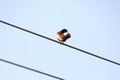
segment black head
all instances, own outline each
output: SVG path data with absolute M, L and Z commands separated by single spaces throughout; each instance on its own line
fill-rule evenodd
M 63 33 L 68 32 L 67 29 L 62 29 L 61 32 Z

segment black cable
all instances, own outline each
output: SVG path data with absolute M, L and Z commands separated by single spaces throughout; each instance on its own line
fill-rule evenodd
M 0 22 L 15 28 L 22 30 L 35 35 L 49 40 L 60 44 L 68 47 L 82 52 L 87 54 L 98 58 L 112 63 L 120 66 L 120 63 L 116 62 L 106 58 L 99 56 L 94 54 L 81 49 L 75 47 L 67 44 L 63 43 L 60 42 L 50 38 L 36 33 L 31 31 L 17 26 L 4 21 L 0 20 Z
M 64 79 L 54 76 L 50 74 L 39 71 L 25 66 L 11 62 L 7 60 L 1 59 L 0 57 L 0 61 L 14 65 L 25 69 L 39 73 L 47 76 L 61 80 L 65 80 Z

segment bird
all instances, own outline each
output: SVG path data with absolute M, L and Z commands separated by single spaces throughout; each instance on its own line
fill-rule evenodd
M 71 34 L 67 32 L 69 31 L 67 29 L 63 29 L 61 30 L 56 33 L 57 35 L 57 39 L 61 42 L 65 42 L 67 39 L 71 38 Z

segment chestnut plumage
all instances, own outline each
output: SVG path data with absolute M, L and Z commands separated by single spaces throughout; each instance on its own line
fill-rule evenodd
M 71 34 L 67 32 L 69 31 L 67 29 L 63 29 L 57 32 L 57 39 L 62 42 L 64 42 L 71 37 Z M 66 36 L 65 34 L 66 32 Z

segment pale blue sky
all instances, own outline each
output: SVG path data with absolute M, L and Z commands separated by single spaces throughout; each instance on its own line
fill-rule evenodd
M 35 32 L 57 40 L 56 37 L 56 32 L 66 27 L 71 34 L 72 36 L 66 43 L 82 49 L 104 57 L 120 63 L 120 0 L 18 0 L 0 0 L 0 19 L 22 27 L 23 28 L 31 30 Z M 33 35 L 16 29 L 6 25 L 0 23 L 0 58 L 1 58 L 23 65 L 45 72 L 65 79 L 66 80 L 120 80 L 120 66 L 110 63 L 77 51 L 44 39 L 37 37 Z M 0 80 L 57 80 L 52 78 L 29 71 L 6 63 L 0 62 Z

